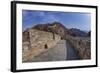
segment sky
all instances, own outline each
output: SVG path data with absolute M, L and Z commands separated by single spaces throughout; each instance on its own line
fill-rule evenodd
M 86 31 L 90 31 L 91 27 L 90 29 L 91 25 L 90 27 L 91 23 L 91 14 L 89 13 L 84 13 L 80 12 L 82 13 L 76 12 L 65 12 L 51 11 L 42 11 L 28 10 L 22 10 L 22 26 L 23 28 L 21 29 L 26 30 L 28 28 L 29 28 L 36 25 L 36 24 L 40 24 L 51 23 L 56 22 L 54 21 L 62 23 L 66 28 L 75 28 Z

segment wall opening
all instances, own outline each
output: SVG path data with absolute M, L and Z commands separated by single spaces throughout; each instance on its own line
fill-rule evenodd
M 46 44 L 44 45 L 45 49 L 48 49 L 48 45 Z

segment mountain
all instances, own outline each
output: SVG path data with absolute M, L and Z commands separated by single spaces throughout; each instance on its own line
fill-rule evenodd
M 70 35 L 75 36 L 86 37 L 87 35 L 87 33 L 79 29 L 74 28 L 70 28 L 72 29 L 69 29 L 70 33 Z
M 36 25 L 31 28 L 34 29 L 35 29 L 43 31 L 50 32 L 60 35 L 62 39 L 65 39 L 66 37 L 66 35 L 68 35 L 76 37 L 85 37 L 89 34 L 79 29 L 73 28 L 69 29 L 65 27 L 62 23 L 57 22 L 53 22 L 53 23 L 39 24 Z

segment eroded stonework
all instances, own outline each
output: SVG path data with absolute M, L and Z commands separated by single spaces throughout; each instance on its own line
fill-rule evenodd
M 49 32 L 42 31 L 34 29 L 29 29 L 27 32 L 27 37 L 25 36 L 26 34 L 23 34 L 23 49 L 22 54 L 23 52 L 23 58 L 22 56 L 23 60 L 23 61 L 27 61 L 32 59 L 34 57 L 38 55 L 43 52 L 44 52 L 49 49 L 55 46 L 61 39 L 61 37 L 59 35 Z M 24 39 L 29 38 L 26 40 Z

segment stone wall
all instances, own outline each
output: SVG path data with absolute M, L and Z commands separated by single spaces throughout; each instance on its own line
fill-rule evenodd
M 68 42 L 72 45 L 77 52 L 81 59 L 90 59 L 91 57 L 91 47 L 90 43 L 91 45 L 90 38 L 86 37 L 77 37 L 67 36 L 67 38 L 66 38 Z
M 60 41 L 61 37 L 59 35 L 49 32 L 42 31 L 34 29 L 30 29 L 27 31 L 27 35 L 26 34 L 25 34 L 26 36 L 24 36 L 23 34 L 23 40 L 24 38 L 23 45 L 23 49 L 22 53 L 23 51 L 23 57 L 22 55 L 23 61 L 24 62 L 25 61 L 29 61 L 30 60 L 34 57 L 44 52 L 53 47 Z M 29 39 L 26 39 L 26 37 L 27 36 L 27 37 Z

